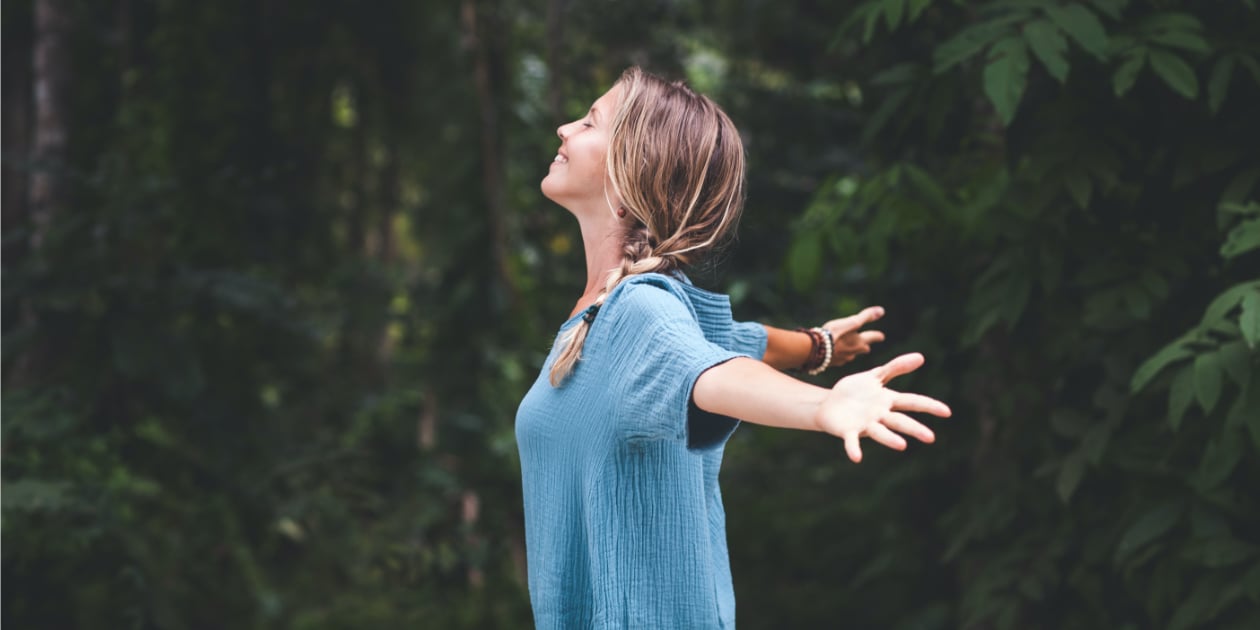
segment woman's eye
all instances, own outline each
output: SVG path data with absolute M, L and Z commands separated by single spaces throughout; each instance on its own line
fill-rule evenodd
M 589 122 L 585 121 L 582 122 L 583 126 L 588 128 L 593 127 L 593 124 Z

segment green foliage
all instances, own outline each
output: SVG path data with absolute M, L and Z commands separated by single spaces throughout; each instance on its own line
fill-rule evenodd
M 939 627 L 1244 627 L 1255 623 L 1259 505 L 1249 488 L 1260 464 L 1260 353 L 1256 346 L 1260 280 L 1256 275 L 1256 157 L 1243 138 L 1260 137 L 1253 114 L 1260 83 L 1234 71 L 1256 52 L 1250 41 L 1260 19 L 1253 8 L 1183 3 L 994 1 L 934 9 L 886 38 L 870 37 L 848 62 L 870 75 L 864 167 L 834 176 L 852 184 L 843 196 L 823 185 L 799 227 L 796 244 L 829 232 L 829 248 L 811 257 L 821 272 L 807 268 L 799 256 L 786 261 L 809 292 L 853 292 L 914 320 L 905 347 L 928 350 L 945 339 L 942 366 L 915 386 L 952 394 L 958 424 L 937 433 L 969 454 L 915 453 L 913 457 L 937 458 L 949 481 L 914 476 L 946 505 L 926 536 L 940 541 L 955 597 L 917 590 L 918 610 L 951 610 Z M 917 569 L 880 548 L 860 584 L 864 601 L 892 601 L 894 594 L 871 586 Z M 914 612 L 870 617 L 868 626 L 916 625 Z M 983 95 L 991 110 L 965 98 L 930 100 L 932 94 Z
M 889 342 L 851 367 L 862 370 L 905 349 L 925 352 L 927 367 L 896 385 L 949 400 L 956 417 L 936 424 L 938 444 L 903 454 L 875 450 L 856 468 L 830 439 L 745 427 L 732 438 L 722 475 L 740 627 L 936 628 L 1254 627 L 1260 624 L 1260 507 L 1253 486 L 1260 469 L 1260 165 L 1250 139 L 1260 136 L 1256 3 L 1118 0 L 877 0 L 850 2 L 474 3 L 462 8 L 406 2 L 322 7 L 204 3 L 73 3 L 71 151 L 63 165 L 29 164 L 18 141 L 30 86 L 32 3 L 6 3 L 3 415 L 4 621 L 15 627 L 148 628 L 530 627 L 512 415 L 585 278 L 573 219 L 541 198 L 536 183 L 555 147 L 554 126 L 584 110 L 629 62 L 700 82 L 738 121 L 750 156 L 748 211 L 722 272 L 695 271 L 697 282 L 729 290 L 739 317 L 795 326 L 881 303 Z M 64 171 L 68 195 L 38 250 L 28 247 L 36 227 L 9 196 L 13 173 Z

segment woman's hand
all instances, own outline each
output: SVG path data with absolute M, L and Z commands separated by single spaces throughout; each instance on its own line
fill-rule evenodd
M 860 437 L 868 437 L 894 450 L 904 450 L 907 444 L 901 433 L 928 443 L 934 442 L 934 434 L 928 427 L 902 412 L 920 412 L 948 418 L 952 412 L 944 403 L 923 395 L 898 392 L 885 387 L 892 378 L 912 372 L 924 364 L 924 357 L 919 353 L 902 355 L 879 367 L 848 376 L 838 381 L 819 406 L 815 420 L 819 429 L 844 440 L 849 458 L 856 463 L 862 460 Z
M 871 351 L 871 344 L 883 341 L 885 337 L 882 332 L 873 330 L 864 331 L 859 330 L 864 326 L 881 318 L 884 314 L 884 308 L 876 306 L 866 308 L 854 315 L 829 321 L 820 326 L 831 335 L 834 341 L 831 367 L 839 366 Z

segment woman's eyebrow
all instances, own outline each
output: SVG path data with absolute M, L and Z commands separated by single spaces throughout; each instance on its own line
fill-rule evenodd
M 592 118 L 597 120 L 599 112 L 595 106 L 592 106 L 588 112 L 588 113 Z

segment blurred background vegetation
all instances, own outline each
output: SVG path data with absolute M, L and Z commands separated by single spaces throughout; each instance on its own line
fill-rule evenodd
M 11 0 L 3 10 L 3 625 L 14 628 L 530 628 L 513 415 L 585 277 L 575 222 L 536 188 L 557 146 L 556 125 L 579 115 L 630 63 L 689 81 L 724 105 L 746 136 L 751 193 L 738 244 L 693 276 L 699 284 L 731 293 L 738 317 L 794 327 L 881 303 L 890 340 L 856 370 L 910 349 L 924 351 L 929 365 L 901 385 L 950 401 L 956 417 L 938 424 L 938 445 L 872 453 L 860 467 L 849 464 L 834 439 L 745 427 L 732 438 L 722 475 L 741 628 L 1260 628 L 1260 150 L 1260 12 L 1253 0 L 780 0 L 460 0 L 456 2 Z

